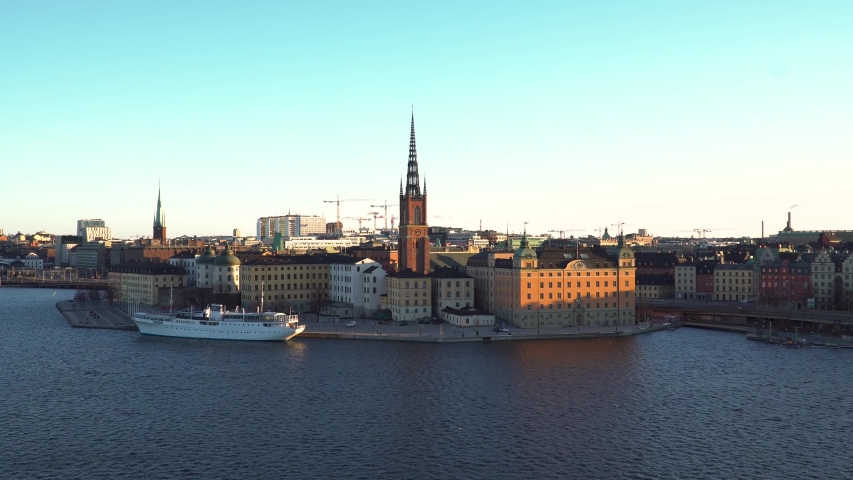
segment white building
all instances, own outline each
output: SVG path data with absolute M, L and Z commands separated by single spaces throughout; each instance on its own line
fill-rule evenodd
M 456 309 L 449 307 L 445 307 L 440 313 L 441 319 L 453 325 L 464 328 L 467 327 L 486 327 L 495 325 L 495 315 L 475 309 L 471 307 L 464 307 L 460 309 Z
M 77 236 L 81 238 L 81 243 L 91 242 L 97 240 L 112 240 L 112 233 L 111 228 L 106 227 L 104 220 L 100 219 L 82 219 L 77 221 Z
M 85 243 L 97 241 L 107 241 L 111 240 L 112 236 L 112 231 L 110 227 L 85 227 L 80 233 L 82 243 Z
M 57 235 L 54 240 L 55 254 L 55 265 L 61 267 L 67 266 L 69 263 L 69 250 L 75 247 L 79 244 L 79 237 L 75 235 Z
M 364 304 L 365 315 L 371 316 L 381 308 L 381 296 L 386 294 L 386 279 L 387 273 L 378 262 L 373 262 L 376 264 L 372 264 L 363 270 L 364 282 Z
M 303 253 L 308 250 L 331 248 L 342 251 L 347 248 L 357 246 L 366 241 L 365 237 L 347 237 L 323 239 L 319 239 L 313 235 L 309 237 L 295 237 L 285 238 L 283 243 L 285 250 L 289 251 L 293 250 L 297 253 Z
M 196 280 L 197 270 L 196 259 L 200 256 L 196 254 L 188 251 L 182 251 L 170 258 L 168 262 L 172 265 L 182 267 L 187 273 L 187 286 L 196 286 Z
M 446 235 L 446 241 L 447 245 L 475 247 L 479 249 L 483 249 L 489 247 L 489 240 L 480 236 L 477 232 L 462 230 L 449 230 Z
M 22 261 L 27 269 L 39 270 L 43 270 L 43 260 L 35 253 L 28 253 Z
M 380 297 L 386 293 L 385 272 L 379 263 L 371 259 L 358 259 L 346 257 L 337 262 L 330 264 L 329 277 L 329 299 L 334 301 L 353 305 L 353 316 L 357 318 L 365 316 L 370 317 L 380 308 Z
M 303 215 L 293 215 L 290 214 L 282 216 L 262 217 L 257 220 L 257 238 L 262 242 L 269 244 L 272 242 L 276 232 L 280 232 L 283 237 L 295 237 L 322 234 L 326 233 L 325 217 L 314 215 L 309 216 Z
M 217 257 L 214 248 L 208 245 L 203 254 L 195 259 L 195 276 L 196 286 L 202 288 L 213 288 L 214 269 L 213 265 Z
M 240 290 L 240 277 L 239 273 L 241 261 L 233 253 L 230 248 L 226 247 L 215 259 L 212 266 L 212 273 L 211 284 L 214 292 L 223 293 L 238 293 Z

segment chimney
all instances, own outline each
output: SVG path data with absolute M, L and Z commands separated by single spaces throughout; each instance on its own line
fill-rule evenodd
M 791 213 L 789 210 L 788 214 L 788 218 L 787 227 L 789 230 L 792 229 L 791 226 Z

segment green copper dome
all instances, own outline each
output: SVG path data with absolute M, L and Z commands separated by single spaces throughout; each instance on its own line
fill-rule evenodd
M 215 260 L 213 264 L 215 266 L 239 266 L 241 263 L 238 257 L 236 257 L 230 249 L 231 248 L 226 247 Z
M 196 263 L 198 265 L 213 264 L 216 259 L 216 255 L 212 247 L 208 246 L 205 250 L 203 254 L 197 258 Z
M 513 257 L 515 260 L 526 259 L 536 259 L 537 255 L 535 251 L 529 247 L 529 244 L 525 228 L 525 231 L 522 237 L 521 244 L 519 248 L 515 250 Z

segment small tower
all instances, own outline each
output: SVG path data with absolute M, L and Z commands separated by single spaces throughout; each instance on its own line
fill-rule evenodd
M 529 247 L 529 243 L 525 227 L 520 246 L 513 254 L 513 268 L 538 268 L 538 257 L 535 251 Z
M 159 240 L 160 244 L 164 246 L 167 242 L 166 237 L 166 226 L 165 215 L 162 208 L 160 186 L 158 182 L 158 195 L 157 206 L 153 224 L 153 231 L 152 240 Z

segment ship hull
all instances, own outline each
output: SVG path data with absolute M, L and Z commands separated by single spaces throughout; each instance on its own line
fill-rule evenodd
M 191 320 L 157 320 L 133 318 L 141 334 L 147 335 L 168 337 L 227 340 L 262 341 L 287 341 L 300 333 L 305 329 L 304 325 L 300 325 L 295 328 L 279 324 L 219 321 L 217 325 L 203 324 L 215 322 L 202 322 Z

